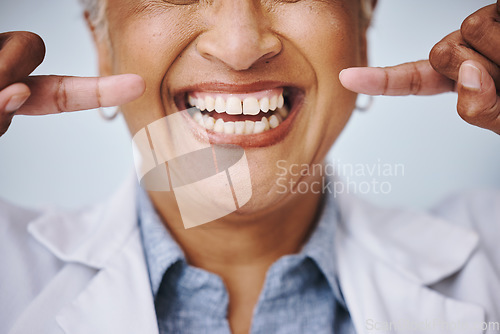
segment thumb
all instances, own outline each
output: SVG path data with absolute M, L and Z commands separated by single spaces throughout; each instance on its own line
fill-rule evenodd
M 488 72 L 485 67 L 478 62 L 468 60 L 463 63 L 460 68 L 457 88 L 458 96 L 457 109 L 460 116 L 468 123 L 490 130 L 500 135 L 500 98 L 497 94 L 496 88 L 493 79 Z

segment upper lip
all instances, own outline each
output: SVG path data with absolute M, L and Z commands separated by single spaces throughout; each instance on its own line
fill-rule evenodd
M 190 92 L 200 91 L 217 93 L 236 94 L 250 93 L 265 90 L 281 87 L 296 87 L 297 85 L 289 82 L 275 81 L 255 81 L 257 82 L 245 83 L 238 83 L 216 82 L 204 82 L 179 88 L 172 91 L 172 96 L 176 96 Z

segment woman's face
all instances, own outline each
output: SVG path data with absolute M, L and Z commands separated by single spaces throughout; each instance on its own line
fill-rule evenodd
M 280 193 L 276 180 L 283 171 L 277 165 L 308 164 L 321 162 L 345 125 L 353 109 L 356 96 L 342 87 L 338 79 L 339 72 L 346 67 L 363 65 L 365 61 L 364 29 L 360 21 L 360 9 L 358 1 L 346 0 L 202 0 L 108 0 L 108 20 L 111 51 L 103 43 L 99 45 L 101 66 L 102 74 L 137 73 L 146 80 L 147 90 L 143 97 L 123 107 L 122 111 L 132 134 L 158 119 L 178 112 L 194 104 L 206 104 L 206 108 L 218 110 L 201 112 L 220 120 L 212 130 L 212 121 L 205 118 L 203 127 L 195 120 L 186 118 L 186 136 L 190 136 L 206 127 L 212 143 L 230 143 L 239 145 L 245 149 L 251 176 L 253 193 L 252 200 L 243 208 L 249 212 L 270 208 L 286 201 L 289 194 Z M 283 109 L 265 112 L 268 98 L 272 107 L 273 98 L 279 101 L 282 90 L 285 96 Z M 271 122 L 270 129 L 259 133 L 245 134 L 245 132 L 258 132 L 267 127 L 262 117 Z M 296 181 L 298 177 L 285 176 Z

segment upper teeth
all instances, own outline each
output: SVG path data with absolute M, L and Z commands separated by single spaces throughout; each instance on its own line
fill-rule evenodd
M 281 91 L 280 93 L 258 99 L 252 96 L 246 97 L 242 99 L 236 96 L 220 96 L 222 95 L 215 96 L 207 95 L 203 97 L 197 97 L 193 95 L 188 95 L 188 103 L 202 111 L 206 110 L 209 111 L 215 111 L 222 114 L 224 112 L 231 115 L 237 115 L 241 114 L 248 115 L 257 115 L 261 111 L 266 113 L 271 110 L 273 111 L 284 106 L 284 99 L 283 94 Z

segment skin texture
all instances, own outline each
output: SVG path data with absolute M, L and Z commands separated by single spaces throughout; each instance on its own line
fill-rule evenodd
M 352 1 L 279 1 L 223 0 L 201 1 L 109 0 L 108 20 L 110 44 L 96 37 L 101 74 L 107 78 L 27 77 L 43 59 L 44 44 L 37 35 L 21 32 L 1 34 L 0 69 L 0 135 L 6 131 L 14 114 L 45 114 L 119 104 L 132 134 L 154 121 L 177 112 L 173 97 L 177 89 L 206 80 L 237 84 L 268 80 L 286 81 L 304 90 L 305 102 L 286 138 L 275 145 L 247 150 L 253 190 L 252 200 L 237 212 L 199 228 L 183 229 L 173 193 L 149 193 L 154 205 L 192 264 L 220 275 L 230 294 L 228 317 L 233 333 L 245 333 L 250 329 L 252 312 L 269 266 L 282 255 L 297 252 L 309 235 L 320 197 L 311 193 L 301 195 L 279 194 L 276 189 L 277 161 L 283 159 L 288 163 L 309 164 L 321 162 L 347 122 L 354 107 L 356 95 L 341 85 L 355 92 L 377 95 L 428 95 L 454 90 L 458 92 L 458 112 L 468 122 L 500 133 L 497 89 L 499 60 L 498 3 L 480 10 L 465 21 L 460 30 L 444 38 L 432 51 L 428 60 L 385 68 L 366 68 L 366 54 L 365 27 L 360 22 L 359 3 Z M 18 96 L 16 106 L 7 108 L 13 96 Z M 473 74 L 480 76 L 474 86 Z M 287 176 L 296 182 L 300 177 Z M 313 178 L 302 181 L 314 182 Z

